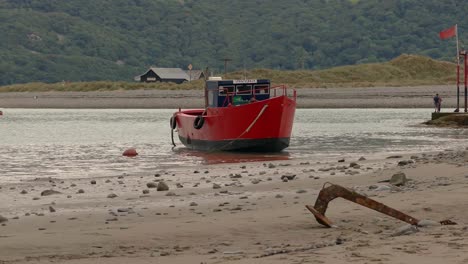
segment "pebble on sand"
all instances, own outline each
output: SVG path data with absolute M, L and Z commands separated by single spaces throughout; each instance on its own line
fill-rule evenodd
M 157 187 L 157 191 L 168 191 L 169 189 L 168 185 L 164 182 L 161 181 L 161 183 L 160 181 Z
M 149 182 L 151 183 L 147 183 L 146 186 L 149 188 L 157 188 L 157 184 L 153 182 Z
M 9 220 L 7 218 L 0 215 L 0 223 L 6 222 Z
M 406 174 L 402 172 L 400 172 L 393 175 L 392 176 L 389 182 L 390 182 L 390 184 L 397 186 L 402 186 L 406 184 L 407 182 Z

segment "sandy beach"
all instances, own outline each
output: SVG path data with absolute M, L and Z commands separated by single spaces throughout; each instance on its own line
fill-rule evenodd
M 136 90 L 134 91 L 113 91 L 91 92 L 47 92 L 35 93 L 31 92 L 19 93 L 0 93 L 0 108 L 121 108 L 167 108 L 171 109 L 182 108 L 193 108 L 204 107 L 203 90 Z M 443 99 L 442 109 L 451 112 L 456 105 L 456 86 L 420 86 L 418 87 L 381 87 L 359 88 L 302 88 L 297 90 L 297 96 L 298 108 L 433 108 L 432 97 L 438 92 Z M 463 91 L 461 91 L 460 102 L 463 106 Z
M 296 160 L 176 167 L 143 175 L 120 174 L 112 177 L 84 179 L 44 178 L 1 184 L 0 211 L 3 221 L 0 227 L 0 263 L 238 263 L 468 263 L 468 212 L 466 208 L 466 194 L 468 190 L 468 145 L 457 149 L 434 153 L 410 153 L 401 156 L 381 158 L 371 157 L 343 157 L 345 161 L 331 160 L 319 163 L 312 160 Z M 326 182 L 342 185 L 421 220 L 426 219 L 424 227 L 409 227 L 406 223 L 339 198 L 330 203 L 327 214 L 337 227 L 328 229 L 321 226 L 305 208 L 306 204 L 313 205 L 320 190 Z M 384 181 L 402 171 L 409 180 L 403 185 L 398 187 Z M 436 223 L 448 219 L 459 224 L 444 226 Z M 163 181 L 169 190 L 157 191 L 157 186 Z
M 331 160 L 316 160 L 304 158 L 257 162 L 175 166 L 146 173 L 117 172 L 108 177 L 69 178 L 65 176 L 27 178 L 0 182 L 0 263 L 64 263 L 68 264 L 171 263 L 230 263 L 234 264 L 317 263 L 468 263 L 468 212 L 466 208 L 466 194 L 468 190 L 468 145 L 459 145 L 455 149 L 426 153 L 407 153 L 396 156 L 389 152 L 387 157 L 369 155 L 364 157 L 347 155 Z M 116 91 L 112 92 L 70 93 L 0 93 L 0 106 L 6 108 L 159 108 L 196 107 L 203 104 L 200 91 Z M 455 105 L 455 89 L 447 86 L 430 87 L 301 89 L 298 93 L 298 107 L 323 108 L 432 108 L 432 94 L 441 93 L 446 108 Z M 414 226 L 342 199 L 331 201 L 326 215 L 336 224 L 335 228 L 324 228 L 304 206 L 314 204 L 321 189 L 328 182 L 344 186 L 421 220 L 421 226 Z M 404 173 L 407 180 L 397 187 L 387 181 L 396 174 Z M 452 220 L 458 225 L 440 225 L 439 220 Z

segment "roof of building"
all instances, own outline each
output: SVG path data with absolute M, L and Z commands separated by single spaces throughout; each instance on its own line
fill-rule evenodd
M 155 68 L 151 67 L 150 69 L 154 71 L 160 78 L 165 79 L 184 79 L 189 80 L 189 75 L 180 68 Z
M 157 74 L 161 79 L 184 79 L 189 81 L 190 77 L 186 72 L 179 68 L 164 68 L 151 67 L 148 71 L 141 75 L 140 76 L 147 74 L 150 70 Z
M 203 73 L 203 71 L 201 70 L 185 70 L 185 71 L 188 75 L 190 78 L 191 76 L 190 80 L 197 80 L 201 78 Z

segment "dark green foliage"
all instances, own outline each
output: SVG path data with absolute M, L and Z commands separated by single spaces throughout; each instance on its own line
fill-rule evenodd
M 240 0 L 77 0 L 70 1 L 55 0 L 0 0 L 0 85 L 37 81 L 43 82 L 105 80 L 120 80 L 131 81 L 135 75 L 143 73 L 149 65 L 185 68 L 191 62 L 197 70 L 208 66 L 216 73 L 223 72 L 223 58 L 231 58 L 227 71 L 258 68 L 267 68 L 279 70 L 310 69 L 321 69 L 335 66 L 388 61 L 403 53 L 418 54 L 453 61 L 455 56 L 454 39 L 442 41 L 438 39 L 438 32 L 456 23 L 460 24 L 460 35 L 462 42 L 468 33 L 468 5 L 462 0 Z

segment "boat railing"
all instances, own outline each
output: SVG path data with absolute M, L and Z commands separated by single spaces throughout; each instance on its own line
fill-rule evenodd
M 272 98 L 281 96 L 285 96 L 291 98 L 295 101 L 296 101 L 297 95 L 296 90 L 291 88 L 289 88 L 285 85 L 277 85 L 279 86 L 275 86 L 268 88 L 263 87 L 259 88 L 256 88 L 252 89 L 252 93 L 251 94 L 253 99 L 256 100 L 256 98 L 269 93 L 269 97 Z M 226 106 L 233 103 L 233 98 L 236 94 L 233 90 L 231 93 L 228 88 L 219 88 L 219 91 L 222 91 L 223 96 L 225 96 L 224 100 L 223 105 Z M 247 95 L 245 94 L 237 94 L 238 95 Z
M 279 86 L 274 86 L 270 88 L 270 96 L 273 97 L 284 96 L 288 97 L 293 98 L 294 101 L 296 101 L 297 95 L 296 90 L 292 88 L 289 88 L 285 85 L 277 85 Z

